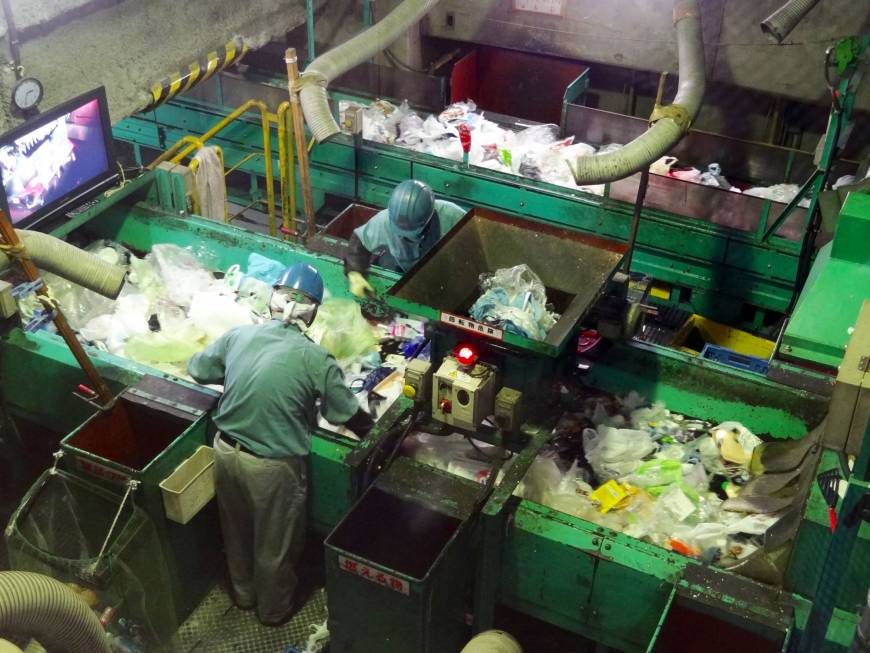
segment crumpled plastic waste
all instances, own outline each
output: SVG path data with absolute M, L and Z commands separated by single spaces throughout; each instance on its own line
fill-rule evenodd
M 719 448 L 722 457 L 726 460 L 747 467 L 751 459 L 753 450 L 762 443 L 760 439 L 739 422 L 732 421 L 721 423 L 711 431 L 712 438 Z
M 362 315 L 360 305 L 356 302 L 344 299 L 333 298 L 326 300 L 322 303 L 308 332 L 309 336 L 335 357 L 340 364 L 348 362 L 373 350 L 376 343 L 375 332 Z
M 129 338 L 124 347 L 124 356 L 135 361 L 184 378 L 189 378 L 186 371 L 187 362 L 192 356 L 205 348 L 206 344 L 206 334 L 194 326 L 191 322 L 186 320 L 182 322 L 171 331 L 150 332 Z
M 511 333 L 543 341 L 547 334 L 559 318 L 557 314 L 547 309 L 546 288 L 538 276 L 525 263 L 514 267 L 501 269 L 492 274 L 487 273 L 481 274 L 480 285 L 483 293 L 471 307 L 470 316 L 478 321 L 498 326 Z
M 216 340 L 226 332 L 234 327 L 253 324 L 252 314 L 247 306 L 237 303 L 233 296 L 214 294 L 216 293 L 198 292 L 192 296 L 188 315 L 194 326 L 205 333 L 209 342 Z
M 793 200 L 800 190 L 798 185 L 794 184 L 778 184 L 767 187 L 754 187 L 744 190 L 743 194 L 762 198 L 775 201 L 786 204 Z M 809 207 L 809 199 L 805 198 L 799 202 L 798 206 L 806 208 Z
M 735 190 L 739 192 L 739 189 L 734 188 L 732 185 L 723 175 L 721 167 L 718 163 L 712 163 L 708 165 L 707 171 L 701 174 L 698 180 L 700 184 L 716 187 L 728 190 Z
M 583 434 L 584 446 L 587 460 L 598 477 L 602 480 L 616 479 L 631 474 L 640 466 L 642 460 L 656 449 L 656 445 L 648 431 L 629 429 L 621 429 L 603 425 L 599 425 L 597 429 L 586 429 Z
M 124 348 L 124 344 L 131 336 L 140 336 L 149 332 L 150 302 L 146 296 L 141 294 L 122 294 L 114 304 L 114 312 L 95 317 L 79 330 L 82 337 L 93 342 L 103 342 L 109 352 L 118 355 L 122 355 Z
M 190 251 L 173 244 L 154 244 L 150 257 L 156 267 L 171 300 L 179 306 L 189 307 L 195 294 L 208 290 L 214 285 L 215 281 L 212 275 L 200 263 L 196 256 Z

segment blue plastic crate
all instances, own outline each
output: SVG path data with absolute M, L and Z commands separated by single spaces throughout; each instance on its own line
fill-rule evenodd
M 700 354 L 701 358 L 714 361 L 739 369 L 763 375 L 767 374 L 769 366 L 768 360 L 753 356 L 742 354 L 728 348 L 707 343 L 704 347 Z

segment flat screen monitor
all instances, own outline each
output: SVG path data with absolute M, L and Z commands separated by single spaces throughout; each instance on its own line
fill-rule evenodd
M 0 200 L 16 228 L 32 227 L 38 223 L 72 210 L 115 184 L 119 176 L 114 151 L 105 88 L 100 87 L 42 113 L 0 137 L 0 176 L 4 191 Z

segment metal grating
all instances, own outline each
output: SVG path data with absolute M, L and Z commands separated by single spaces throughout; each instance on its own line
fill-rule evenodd
M 178 630 L 171 644 L 172 653 L 281 653 L 290 646 L 303 650 L 314 624 L 322 624 L 327 617 L 325 588 L 317 588 L 289 623 L 277 628 L 262 626 L 257 619 L 255 611 L 242 611 L 235 607 L 224 587 L 218 584 L 206 597 L 198 607 Z

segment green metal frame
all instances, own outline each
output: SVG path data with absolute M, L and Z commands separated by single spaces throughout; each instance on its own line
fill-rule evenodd
M 791 301 L 801 245 L 778 237 L 763 242 L 763 222 L 757 233 L 740 232 L 707 222 L 647 209 L 638 236 L 638 250 L 633 259 L 633 269 L 675 286 L 674 297 L 693 310 L 719 320 L 734 322 L 746 303 L 765 311 L 784 312 Z M 429 183 L 439 196 L 464 204 L 488 208 L 505 213 L 528 217 L 623 241 L 628 241 L 632 205 L 528 179 L 473 167 L 392 146 L 364 142 L 359 155 L 359 201 L 383 207 L 396 182 L 412 177 Z M 148 115 L 129 118 L 116 125 L 114 132 L 116 139 L 160 151 L 184 135 L 203 132 L 228 112 L 226 108 L 188 101 L 177 101 L 163 106 Z M 341 135 L 314 148 L 311 158 L 311 174 L 316 206 L 320 206 L 326 193 L 351 198 L 356 169 L 352 137 Z M 239 122 L 214 139 L 221 148 L 230 167 L 254 150 L 260 134 L 255 123 Z M 262 177 L 265 168 L 259 157 L 244 164 L 238 169 L 254 177 Z
M 501 603 L 543 620 L 626 651 L 645 651 L 654 637 L 675 585 L 682 582 L 683 571 L 699 563 L 661 548 L 510 495 L 505 484 L 503 492 L 497 488 L 484 507 L 480 530 L 481 552 L 476 578 L 475 615 L 477 628 L 491 624 L 493 604 Z M 651 400 L 664 400 L 672 410 L 713 419 L 738 419 L 754 430 L 783 438 L 800 438 L 821 419 L 826 403 L 825 397 L 779 385 L 761 377 L 651 346 L 619 345 L 587 376 L 587 382 L 609 392 L 639 391 Z M 162 170 L 144 175 L 55 233 L 118 239 L 144 251 L 161 242 L 208 247 L 220 268 L 243 262 L 252 251 L 286 263 L 305 260 L 317 266 L 333 294 L 343 296 L 347 291 L 340 260 L 311 253 L 291 244 L 204 219 L 179 214 L 173 208 L 180 192 L 161 192 L 160 187 L 175 188 Z M 46 333 L 27 334 L 14 330 L 0 342 L 0 367 L 5 379 L 21 379 L 4 385 L 6 409 L 62 434 L 71 431 L 87 416 L 90 407 L 71 396 L 70 392 L 82 378 L 74 360 L 57 337 Z M 395 420 L 409 408 L 409 403 L 400 399 L 369 440 L 359 443 L 319 429 L 314 432 L 311 462 L 311 517 L 316 532 L 327 532 L 349 510 L 361 489 L 359 482 L 367 457 Z M 115 389 L 131 383 L 153 369 L 91 349 L 96 365 Z M 839 650 L 855 620 L 847 611 L 835 610 L 829 636 L 839 641 L 829 650 Z M 792 564 L 806 564 L 813 557 L 802 549 L 825 543 L 823 530 L 796 541 Z M 520 476 L 549 431 L 545 424 L 531 434 L 532 442 L 512 473 Z M 811 606 L 809 600 L 795 593 L 795 624 L 803 629 Z M 813 528 L 824 519 L 813 493 L 807 505 L 804 523 Z M 712 594 L 708 600 L 730 603 L 747 602 L 739 596 Z M 375 272 L 372 282 L 382 290 L 395 278 Z M 746 605 L 762 621 L 766 606 Z M 855 553 L 870 550 L 863 533 Z M 738 578 L 729 572 L 711 569 L 716 577 Z M 39 368 L 39 376 L 26 371 Z

